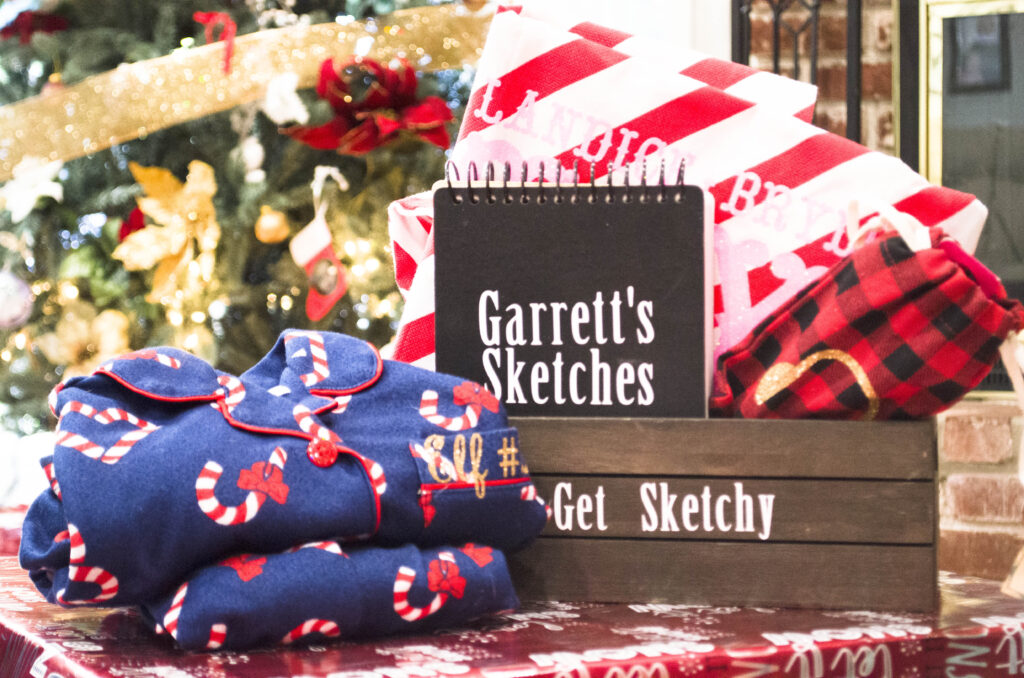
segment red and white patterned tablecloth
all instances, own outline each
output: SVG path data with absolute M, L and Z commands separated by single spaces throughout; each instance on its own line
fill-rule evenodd
M 22 524 L 27 507 L 23 506 L 15 507 L 0 507 L 0 556 L 17 556 L 20 544 Z
M 216 677 L 329 676 L 333 678 L 661 678 L 786 676 L 820 678 L 1016 676 L 1024 673 L 1024 602 L 1002 595 L 997 582 L 947 575 L 941 577 L 942 607 L 937 614 L 899 614 L 644 604 L 530 603 L 517 612 L 433 635 L 395 637 L 372 643 L 339 642 L 302 648 L 274 648 L 252 652 L 183 653 L 166 638 L 153 636 L 132 609 L 64 609 L 42 602 L 16 560 L 0 557 L 0 676 L 121 677 Z

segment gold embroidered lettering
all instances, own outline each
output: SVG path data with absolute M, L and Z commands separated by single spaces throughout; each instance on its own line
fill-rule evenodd
M 515 477 L 517 468 L 520 464 L 517 457 L 518 451 L 515 437 L 501 439 L 504 442 L 498 452 L 502 459 L 499 465 L 502 468 L 503 478 Z
M 469 442 L 470 472 L 466 472 L 466 459 L 467 451 L 466 436 L 461 434 L 455 437 L 453 447 L 452 462 L 448 462 L 442 454 L 445 442 L 443 436 L 435 434 L 426 439 L 423 447 L 430 455 L 427 466 L 429 474 L 438 484 L 449 484 L 457 482 L 471 483 L 475 485 L 476 497 L 483 499 L 486 495 L 486 479 L 488 471 L 481 471 L 483 456 L 483 437 L 478 433 L 474 433 Z
M 424 443 L 424 448 L 431 455 L 427 465 L 429 473 L 436 482 L 443 484 L 454 482 L 457 478 L 450 472 L 455 470 L 451 469 L 445 478 L 439 474 L 440 467 L 443 461 L 441 451 L 444 445 L 444 438 L 440 435 L 434 434 L 429 436 Z
M 481 499 L 485 498 L 486 488 L 485 480 L 488 470 L 481 473 L 480 468 L 482 462 L 483 452 L 483 441 L 482 436 L 478 433 L 474 433 L 471 438 L 470 445 L 470 453 L 472 469 L 472 474 L 476 488 L 476 496 Z

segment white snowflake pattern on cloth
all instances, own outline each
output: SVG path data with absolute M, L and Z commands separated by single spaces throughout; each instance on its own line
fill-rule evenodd
M 685 628 L 679 629 L 657 626 L 640 626 L 625 628 L 615 628 L 611 629 L 614 634 L 629 636 L 643 642 L 655 642 L 669 640 L 678 640 L 694 642 L 706 641 L 718 637 L 722 637 L 729 634 L 710 630 L 705 628 L 691 629 Z
M 684 676 L 695 676 L 702 675 L 705 670 L 703 658 L 696 656 L 683 656 L 677 663 L 677 669 L 680 674 Z
M 899 646 L 901 654 L 907 656 L 911 656 L 919 654 L 923 652 L 923 645 L 920 641 L 911 641 L 900 643 Z
M 221 665 L 236 666 L 234 665 L 248 664 L 251 658 L 248 654 L 228 651 L 219 651 L 219 652 L 211 656 L 211 658 Z
M 754 612 L 765 614 L 775 614 L 775 610 L 767 608 L 717 607 L 694 605 L 650 603 L 652 604 L 632 604 L 628 606 L 630 610 L 639 614 L 648 614 L 658 617 L 681 619 L 692 625 L 707 626 L 719 625 L 722 621 L 722 617 L 734 614 L 741 611 Z
M 104 650 L 103 646 L 92 642 L 80 640 L 72 640 L 68 641 L 62 641 L 60 644 L 67 650 L 79 652 L 98 652 Z
M 473 628 L 475 629 L 455 628 L 457 629 L 444 630 L 438 631 L 435 635 L 439 637 L 449 637 L 460 643 L 474 643 L 484 645 L 497 643 L 499 639 L 497 635 L 491 631 Z
M 427 644 L 415 644 L 396 647 L 375 648 L 375 652 L 380 655 L 394 657 L 397 661 L 408 662 L 422 662 L 437 661 L 449 663 L 457 663 L 469 661 L 473 658 L 460 652 L 459 652 Z
M 135 678 L 196 678 L 194 673 L 169 665 L 162 665 L 159 666 L 131 667 L 123 670 L 120 674 L 121 676 Z
M 515 631 L 532 626 L 539 626 L 549 631 L 556 632 L 564 631 L 567 626 L 575 625 L 580 617 L 578 613 L 555 610 L 550 611 L 523 611 L 502 615 L 489 630 L 506 632 Z
M 864 610 L 854 610 L 850 611 L 822 611 L 822 616 L 845 619 L 857 622 L 888 626 L 915 626 L 929 618 L 928 615 L 918 614 L 880 612 Z

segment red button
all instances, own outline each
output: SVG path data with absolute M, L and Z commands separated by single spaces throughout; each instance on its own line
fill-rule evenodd
M 317 438 L 311 441 L 307 448 L 307 455 L 311 462 L 318 467 L 325 468 L 334 464 L 338 455 L 335 445 L 328 441 Z

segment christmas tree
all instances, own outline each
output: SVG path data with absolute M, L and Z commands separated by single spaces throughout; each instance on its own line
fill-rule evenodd
M 465 66 L 482 40 L 486 22 L 459 5 L 416 7 L 425 3 L 388 0 L 190 0 L 168 3 L 151 0 L 114 0 L 97 3 L 74 0 L 15 12 L 27 3 L 0 2 L 0 234 L 0 427 L 26 434 L 47 426 L 46 394 L 64 378 L 87 373 L 114 355 L 147 346 L 172 345 L 189 350 L 228 372 L 242 372 L 264 355 L 284 327 L 305 327 L 347 332 L 383 347 L 391 338 L 401 309 L 388 246 L 386 207 L 391 200 L 425 189 L 442 176 L 446 150 L 473 78 Z M 432 54 L 426 45 L 443 43 L 447 54 Z

